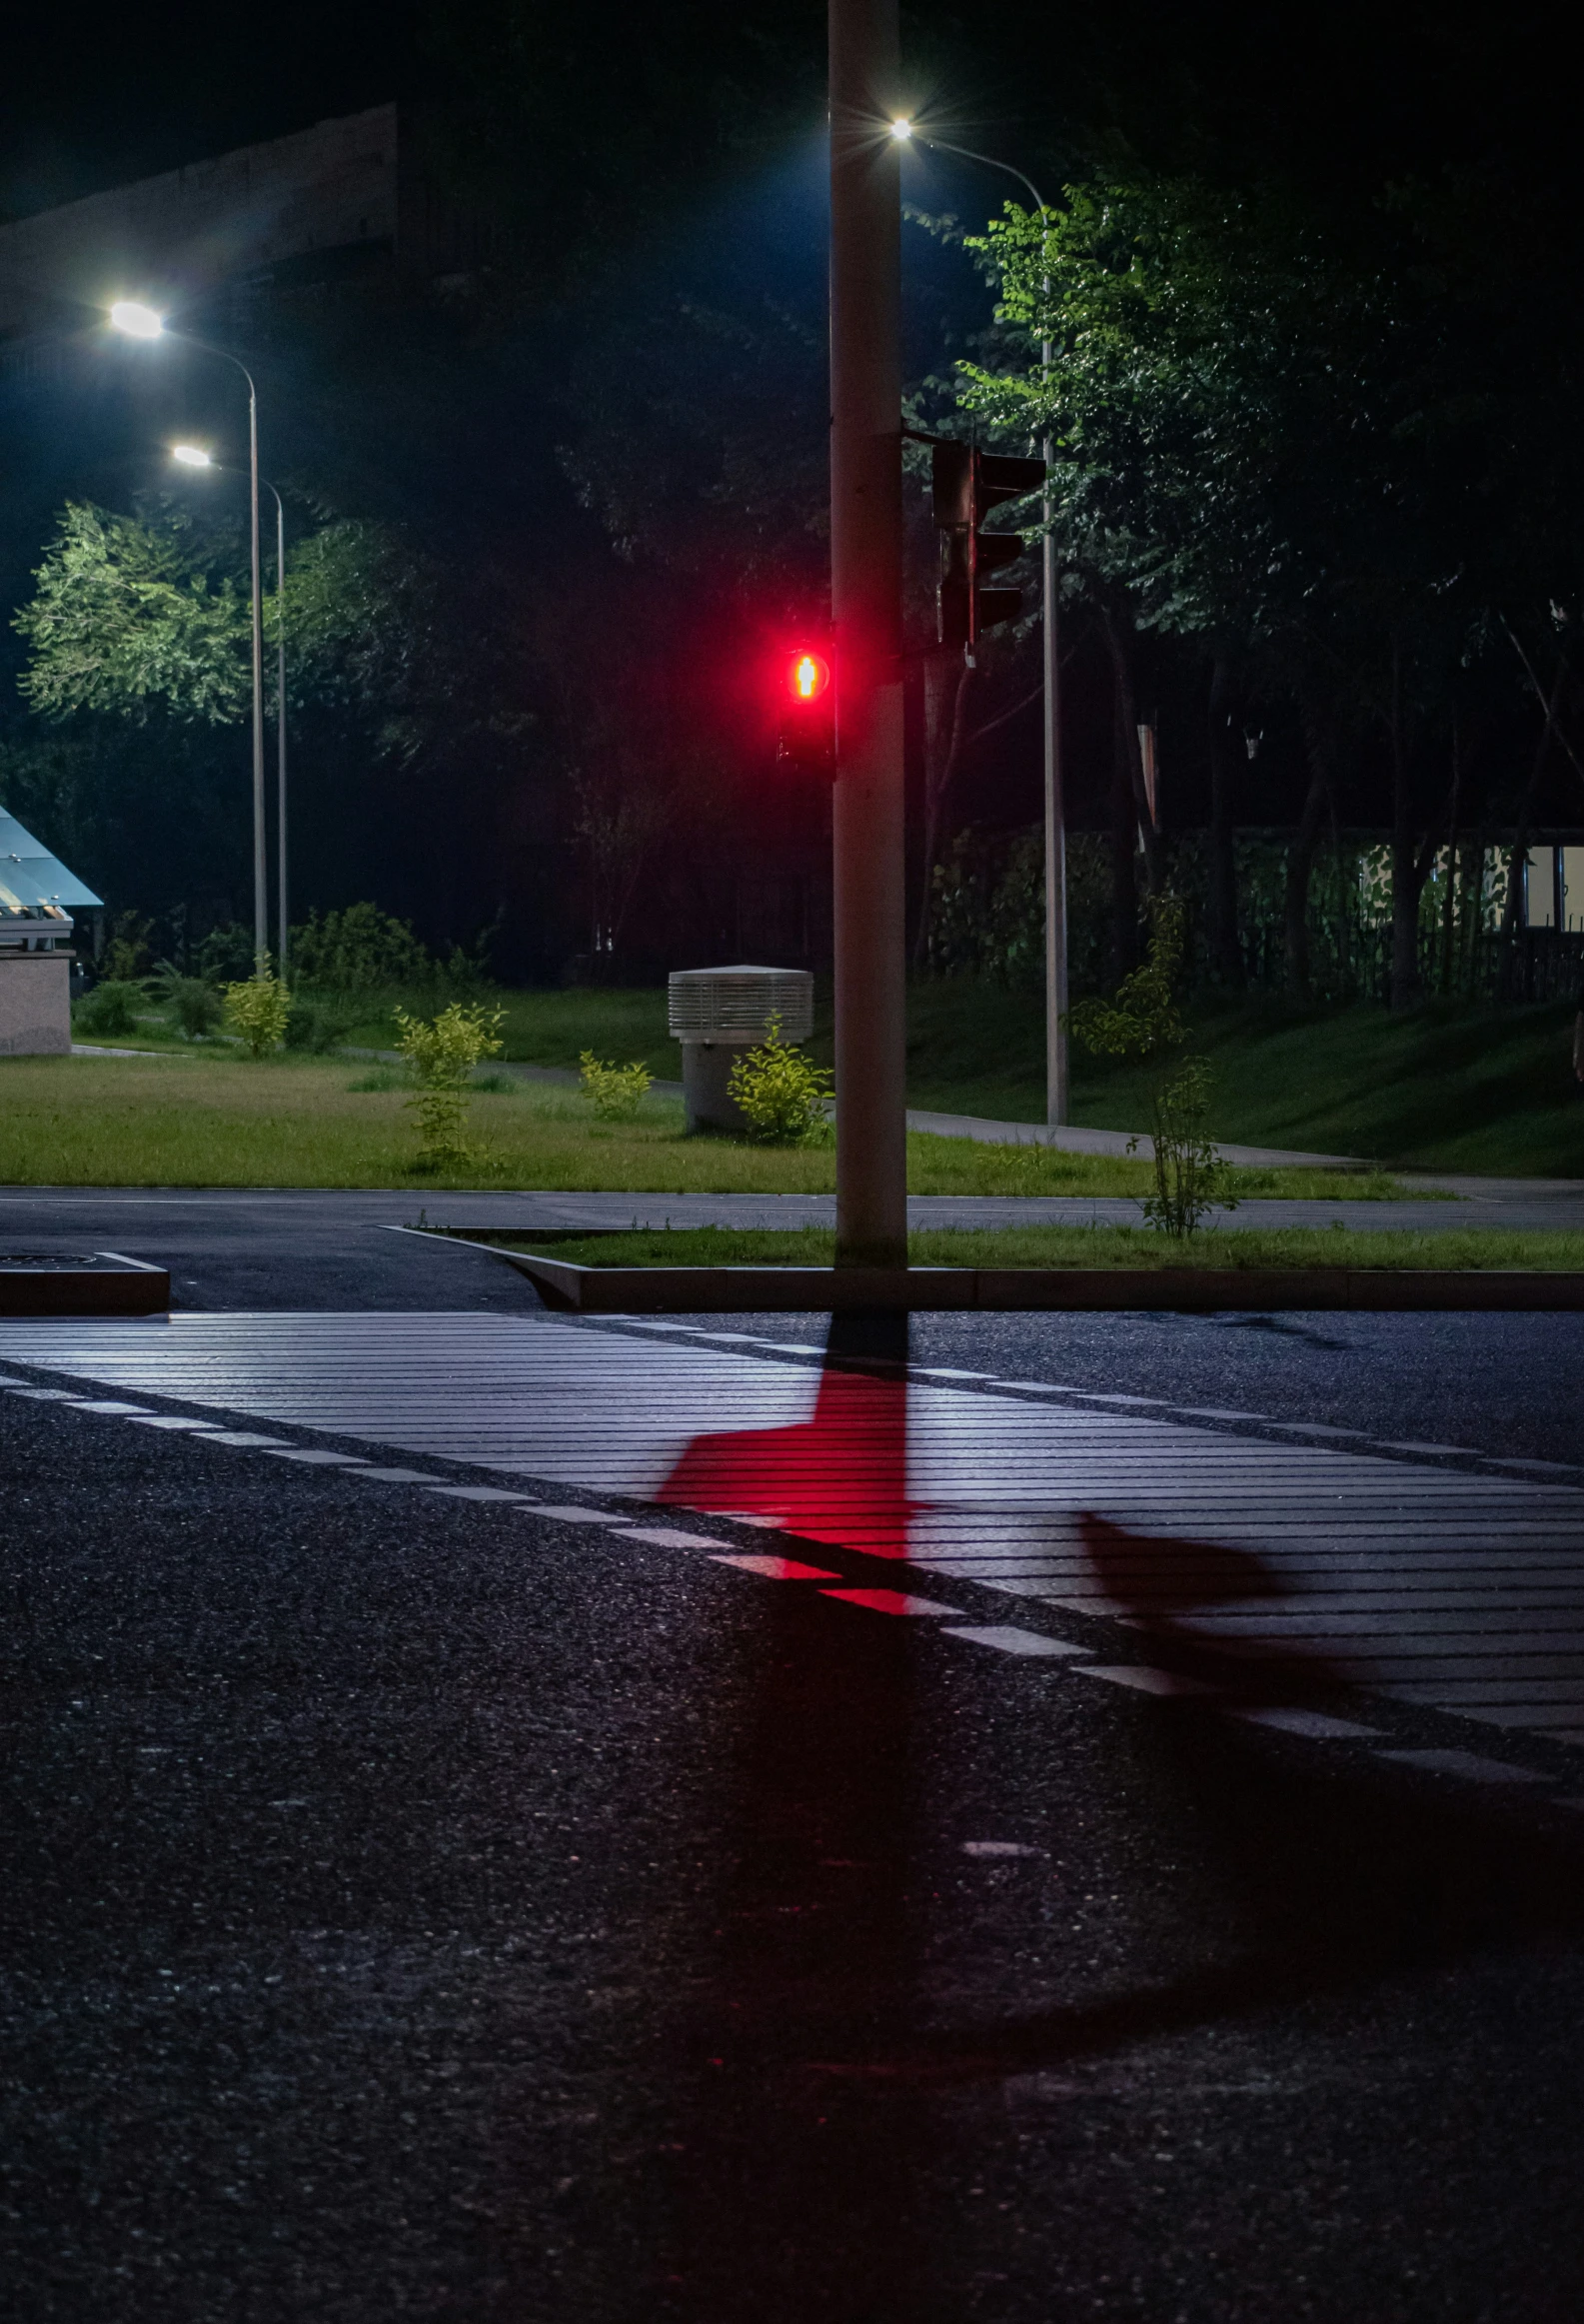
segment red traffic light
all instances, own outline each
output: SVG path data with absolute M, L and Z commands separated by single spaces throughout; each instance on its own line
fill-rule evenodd
M 827 656 L 807 647 L 788 650 L 783 667 L 783 688 L 778 759 L 815 768 L 833 777 L 834 733 L 834 699 L 831 664 Z
M 796 704 L 807 705 L 817 702 L 828 690 L 831 680 L 830 665 L 824 657 L 809 650 L 800 650 L 789 660 L 786 675 L 787 692 Z

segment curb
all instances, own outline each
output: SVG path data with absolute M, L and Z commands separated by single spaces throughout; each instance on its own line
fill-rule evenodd
M 170 1306 L 169 1270 L 113 1252 L 101 1251 L 83 1255 L 64 1255 L 30 1265 L 25 1258 L 12 1262 L 0 1251 L 0 1316 L 90 1315 L 146 1315 L 166 1312 Z
M 1584 1270 L 1146 1269 L 720 1267 L 595 1268 L 485 1244 L 534 1281 L 545 1304 L 558 1311 L 591 1314 L 659 1312 L 1029 1311 L 1235 1311 L 1584 1312 Z

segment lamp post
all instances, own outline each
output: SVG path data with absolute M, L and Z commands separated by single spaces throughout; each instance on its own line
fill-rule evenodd
M 835 1001 L 837 1264 L 906 1264 L 904 832 L 902 772 L 899 154 L 887 134 L 899 80 L 898 0 L 829 0 L 830 263 L 829 274 L 831 608 L 835 651 L 835 777 L 832 808 Z
M 1052 500 L 1048 480 L 1055 447 L 1048 433 L 1040 446 L 1048 477 L 1042 500 L 1043 535 L 1041 545 L 1044 798 L 1046 1062 L 1047 1072 L 1047 1127 L 1066 1125 L 1069 1109 L 1067 1028 L 1068 960 L 1063 779 L 1060 722 L 1058 572 L 1052 531 Z M 893 138 L 900 144 L 916 141 L 999 170 L 1014 177 L 1028 190 L 1043 220 L 1047 205 L 1024 172 L 1002 161 L 920 133 L 910 121 L 899 118 L 890 125 Z M 1052 342 L 1041 342 L 1041 362 L 1048 379 L 1053 357 Z
M 286 654 L 284 588 L 285 566 L 284 504 L 279 490 L 267 477 L 258 480 L 271 494 L 277 507 L 277 883 L 278 975 L 284 981 L 287 977 L 289 930 L 287 738 L 286 698 Z M 184 443 L 172 447 L 172 457 L 182 465 L 229 474 L 242 473 L 216 460 L 202 448 Z
M 257 399 L 256 385 L 248 368 L 234 355 L 185 333 L 169 332 L 158 312 L 138 302 L 118 301 L 109 309 L 112 326 L 127 336 L 145 340 L 171 338 L 232 365 L 246 380 L 249 398 L 253 711 L 252 715 L 254 928 L 256 974 L 263 975 L 268 958 L 267 855 L 264 758 L 263 665 Z

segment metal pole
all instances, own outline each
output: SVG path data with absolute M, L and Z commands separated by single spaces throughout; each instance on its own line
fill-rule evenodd
M 906 1254 L 904 853 L 902 768 L 900 369 L 899 346 L 900 204 L 899 147 L 888 131 L 899 82 L 898 0 L 829 0 L 830 189 L 831 579 L 836 711 L 833 817 L 837 1263 L 901 1265 Z
M 253 714 L 252 721 L 254 844 L 253 851 L 254 893 L 255 971 L 260 977 L 266 973 L 268 954 L 266 799 L 264 765 L 263 645 L 262 619 L 257 396 L 250 377 L 249 384 Z
M 284 508 L 279 492 L 273 488 L 277 504 L 277 621 L 278 645 L 277 696 L 278 789 L 278 974 L 283 981 L 287 978 L 289 917 L 288 871 L 287 717 L 284 582 L 285 573 Z
M 1046 1007 L 1047 1127 L 1064 1126 L 1068 1120 L 1068 1061 L 1067 1012 L 1068 958 L 1064 810 L 1060 721 L 1058 566 L 1051 526 L 1052 502 L 1048 486 L 1043 497 L 1042 588 L 1045 916 L 1045 985 Z M 1055 448 L 1048 435 L 1041 446 L 1048 476 Z M 1046 341 L 1041 352 L 1047 372 L 1051 361 L 1051 345 Z
M 1051 531 L 1052 499 L 1048 486 L 1042 498 L 1042 666 L 1044 771 L 1045 953 L 1047 1127 L 1064 1126 L 1068 1119 L 1068 953 L 1064 811 L 1059 703 L 1058 602 L 1059 573 Z M 921 143 L 997 169 L 1016 178 L 1031 195 L 1044 228 L 1047 205 L 1029 177 L 1013 165 L 942 140 L 925 137 Z M 1053 359 L 1053 345 L 1043 340 L 1040 355 L 1047 382 Z M 1047 434 L 1041 448 L 1048 476 L 1053 462 L 1054 444 Z

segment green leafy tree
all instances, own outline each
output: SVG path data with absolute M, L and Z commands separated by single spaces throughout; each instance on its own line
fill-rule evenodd
M 35 575 L 36 594 L 13 618 L 30 651 L 19 685 L 31 708 L 56 720 L 91 711 L 144 722 L 160 711 L 181 722 L 234 727 L 251 712 L 251 598 L 243 537 L 236 526 L 198 521 L 181 506 L 158 506 L 125 516 L 86 503 L 70 503 Z M 429 578 L 389 530 L 338 521 L 322 527 L 296 546 L 288 570 L 285 605 L 289 681 L 294 701 L 356 701 L 399 707 L 408 692 L 413 634 L 423 631 Z M 265 634 L 273 638 L 281 609 L 272 593 L 266 593 Z
M 19 683 L 30 707 L 55 719 L 90 710 L 143 721 L 157 710 L 213 725 L 232 725 L 245 716 L 250 698 L 249 594 L 230 571 L 225 538 L 201 534 L 180 515 L 168 512 L 155 522 L 115 514 L 88 504 L 70 503 L 37 573 L 35 596 L 13 619 L 30 648 L 30 662 Z
M 1564 409 L 1583 351 L 1577 322 L 1546 301 L 1492 206 L 1502 190 L 1454 173 L 1440 186 L 1394 188 L 1368 202 L 1322 204 L 1275 183 L 1241 187 L 1141 173 L 1066 188 L 1061 207 L 1037 217 L 1012 205 L 975 245 L 1001 287 L 1002 359 L 963 367 L 967 403 L 1002 430 L 1057 438 L 1054 532 L 1069 584 L 1092 608 L 1125 689 L 1136 629 L 1189 638 L 1214 664 L 1211 916 L 1224 924 L 1232 885 L 1228 706 L 1249 695 L 1294 703 L 1308 748 L 1309 786 L 1293 843 L 1288 950 L 1292 982 L 1301 987 L 1307 867 L 1344 761 L 1383 768 L 1393 834 L 1394 1000 L 1414 998 L 1419 900 L 1440 827 L 1422 775 L 1435 725 L 1447 736 L 1459 670 L 1486 654 L 1502 602 L 1578 604 L 1584 471 Z M 1041 336 L 1054 347 L 1048 369 L 1028 352 Z M 1131 706 L 1119 715 L 1119 736 L 1130 753 Z

